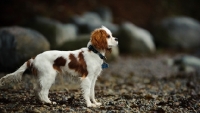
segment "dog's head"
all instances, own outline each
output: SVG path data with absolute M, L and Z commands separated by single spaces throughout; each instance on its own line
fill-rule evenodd
M 90 41 L 93 46 L 97 49 L 101 51 L 102 50 L 111 51 L 111 49 L 113 46 L 117 46 L 118 44 L 118 39 L 112 36 L 112 35 L 111 31 L 107 28 L 103 26 L 100 28 L 96 29 L 92 32 Z

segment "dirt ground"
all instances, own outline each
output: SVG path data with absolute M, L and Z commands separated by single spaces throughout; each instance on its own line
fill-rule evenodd
M 0 113 L 13 112 L 28 112 L 37 113 L 72 112 L 94 112 L 113 113 L 120 112 L 131 113 L 129 112 L 137 113 L 142 112 L 155 113 L 200 113 L 200 73 L 196 72 L 184 73 L 186 72 L 179 72 L 177 66 L 170 66 L 166 64 L 167 59 L 176 57 L 177 56 L 163 55 L 157 55 L 150 57 L 138 57 L 122 56 L 115 60 L 117 61 L 110 62 L 110 67 L 102 72 L 101 76 L 98 78 L 95 89 L 96 95 L 97 100 L 101 102 L 102 106 L 95 108 L 87 108 L 83 98 L 81 95 L 81 91 L 79 87 L 78 79 L 77 78 L 62 76 L 58 76 L 56 82 L 52 87 L 49 96 L 51 100 L 56 102 L 58 104 L 54 105 L 42 104 L 36 99 L 34 95 L 33 90 L 32 80 L 30 79 L 32 75 L 25 74 L 22 83 L 8 85 L 0 88 Z M 0 76 L 5 75 L 5 73 L 1 73 Z

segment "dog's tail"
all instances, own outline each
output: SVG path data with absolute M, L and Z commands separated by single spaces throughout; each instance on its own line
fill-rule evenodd
M 2 86 L 6 84 L 8 84 L 12 82 L 13 83 L 17 83 L 21 81 L 22 80 L 22 76 L 23 74 L 26 70 L 27 69 L 33 66 L 32 65 L 32 64 L 34 60 L 32 59 L 29 60 L 22 65 L 19 69 L 12 73 L 8 74 L 0 79 L 0 86 Z

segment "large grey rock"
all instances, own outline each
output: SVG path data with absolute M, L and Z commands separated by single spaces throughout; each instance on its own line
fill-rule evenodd
M 102 19 L 97 13 L 93 12 L 88 12 L 84 13 L 85 14 L 78 16 L 80 15 L 76 15 L 71 18 L 70 22 L 78 26 L 79 35 L 80 34 L 87 34 L 91 33 L 94 29 L 101 27 L 103 25 L 107 27 L 107 28 L 111 30 L 111 32 L 116 33 L 118 29 L 118 26 L 114 24 L 109 22 L 110 21 L 106 21 L 102 20 Z
M 79 16 L 77 15 L 71 18 L 71 22 L 75 24 L 79 27 L 79 33 L 82 34 L 87 34 L 94 30 L 95 29 L 99 27 L 101 27 L 102 23 L 102 21 L 98 14 L 92 12 L 88 12 L 86 13 L 81 16 Z
M 88 34 L 86 35 L 78 35 L 76 38 L 76 40 L 73 40 L 65 42 L 63 45 L 58 48 L 58 50 L 63 50 L 67 51 L 70 50 L 74 50 L 79 49 L 83 47 L 86 47 L 88 42 L 89 42 L 90 38 L 90 35 Z
M 152 35 L 146 30 L 138 27 L 133 24 L 129 22 L 125 22 L 127 23 L 124 23 L 120 26 L 118 34 L 119 42 L 120 52 L 129 53 L 151 53 L 155 52 L 156 48 L 154 44 Z
M 161 46 L 173 48 L 184 49 L 193 49 L 199 47 L 200 47 L 200 23 L 196 20 L 192 18 L 186 17 L 174 17 L 172 18 L 168 18 L 163 20 L 157 27 L 155 33 L 155 39 L 158 45 Z
M 64 24 L 60 22 L 49 18 L 41 17 L 37 17 L 30 22 L 25 25 L 27 26 L 38 31 L 44 35 L 47 38 L 51 45 L 51 49 L 56 49 L 60 46 L 65 42 L 70 40 L 74 40 L 77 35 L 77 27 L 75 25 L 71 24 Z
M 4 28 L 0 29 L 0 71 L 13 71 L 20 66 L 27 60 L 32 57 L 33 57 L 42 52 L 50 49 L 50 47 L 49 43 L 45 38 L 45 37 L 38 32 L 33 30 L 19 27 L 6 27 L 8 28 Z

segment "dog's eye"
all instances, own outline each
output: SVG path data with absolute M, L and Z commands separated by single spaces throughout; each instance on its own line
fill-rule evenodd
M 110 35 L 107 35 L 107 38 L 110 38 Z

